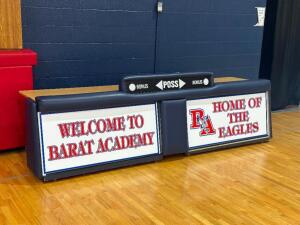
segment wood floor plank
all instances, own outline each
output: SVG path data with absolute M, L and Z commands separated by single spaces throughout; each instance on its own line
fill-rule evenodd
M 0 153 L 0 224 L 67 224 L 80 224 L 84 225 L 99 224 L 166 224 L 243 225 L 300 225 L 300 110 L 293 112 L 272 113 L 273 127 L 273 138 L 270 142 L 191 156 L 180 156 L 170 157 L 158 162 L 61 180 L 55 182 L 43 183 L 34 177 L 26 166 L 25 152 L 21 150 Z

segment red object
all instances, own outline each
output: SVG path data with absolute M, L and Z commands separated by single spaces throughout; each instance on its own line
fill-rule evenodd
M 32 66 L 37 64 L 37 57 L 36 53 L 30 50 L 0 50 L 0 150 L 4 150 L 22 147 L 25 145 L 24 111 L 24 99 L 18 92 L 21 90 L 29 90 L 33 88 Z

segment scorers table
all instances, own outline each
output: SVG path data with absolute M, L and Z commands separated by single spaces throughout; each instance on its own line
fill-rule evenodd
M 27 137 L 26 146 L 28 166 L 38 178 L 45 181 L 143 163 L 161 160 L 165 156 L 179 154 L 192 154 L 236 146 L 266 141 L 271 138 L 270 91 L 270 82 L 266 80 L 248 80 L 232 77 L 213 78 L 210 74 L 174 74 L 143 77 L 127 77 L 122 82 L 119 90 L 119 85 L 61 89 L 23 91 L 19 92 L 26 97 L 26 131 Z M 193 87 L 192 82 L 201 86 L 197 88 Z

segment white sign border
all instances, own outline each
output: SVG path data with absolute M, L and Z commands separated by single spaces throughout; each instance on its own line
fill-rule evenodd
M 189 153 L 198 152 L 203 152 L 207 150 L 213 149 L 217 149 L 220 147 L 230 146 L 248 142 L 252 141 L 261 140 L 267 138 L 271 138 L 271 136 L 270 109 L 269 100 L 270 92 L 268 91 L 264 92 L 262 92 L 250 93 L 251 94 L 262 94 L 264 93 L 266 96 L 266 120 L 267 118 L 266 125 L 266 129 L 267 131 L 265 135 L 262 135 L 250 137 L 234 140 L 221 142 L 214 144 L 205 145 L 201 146 L 201 145 L 193 147 L 189 147 L 188 146 L 188 151 Z M 213 98 L 224 97 L 230 97 L 244 95 L 248 95 L 246 94 L 237 94 L 235 95 L 230 95 L 213 97 Z M 200 100 L 211 99 L 209 98 L 200 98 L 198 99 L 192 99 L 186 101 Z M 189 146 L 189 142 L 188 145 Z
M 157 134 L 157 153 L 147 155 L 143 155 L 135 157 L 131 157 L 122 159 L 115 160 L 93 164 L 90 164 L 81 166 L 77 166 L 64 169 L 54 170 L 56 171 L 46 172 L 45 169 L 44 146 L 41 117 L 43 115 L 53 114 L 79 112 L 87 110 L 70 111 L 66 112 L 50 113 L 45 113 L 37 112 L 38 123 L 39 135 L 40 148 L 41 162 L 42 176 L 45 177 L 46 175 L 58 173 L 75 170 L 78 169 L 88 168 L 94 166 L 104 165 L 114 163 L 116 163 L 127 160 L 131 160 L 148 156 L 153 156 L 162 154 L 161 153 L 161 145 L 162 143 L 160 137 L 159 113 L 158 112 L 158 103 L 156 102 L 157 103 L 143 104 L 136 105 L 120 106 L 108 108 L 101 108 L 104 109 L 110 109 L 126 107 L 142 106 L 149 105 L 155 105 L 156 130 Z M 98 109 L 94 109 L 92 110 L 96 110 Z

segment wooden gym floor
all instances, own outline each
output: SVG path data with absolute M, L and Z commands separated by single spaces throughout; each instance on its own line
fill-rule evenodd
M 91 224 L 166 224 L 245 225 L 273 224 L 284 225 L 300 225 L 300 111 L 273 113 L 273 139 L 267 143 L 186 157 L 180 156 L 168 158 L 160 162 L 120 169 L 46 183 L 37 180 L 27 168 L 24 151 L 5 152 L 0 154 L 0 224 L 52 224 L 80 225 Z

